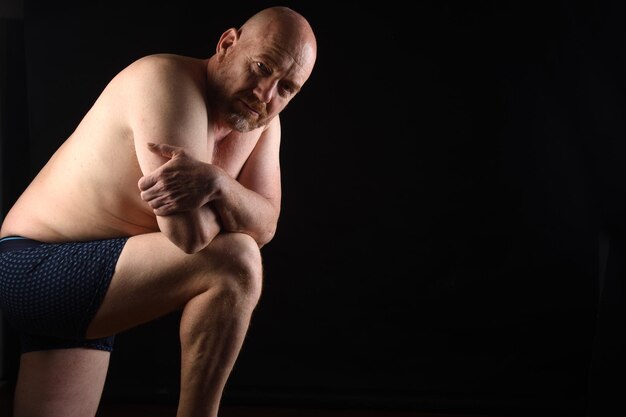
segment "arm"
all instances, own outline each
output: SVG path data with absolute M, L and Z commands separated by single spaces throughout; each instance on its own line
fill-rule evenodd
M 275 234 L 279 214 L 281 197 L 279 153 L 280 137 L 280 121 L 276 117 L 265 129 L 245 163 L 236 180 L 220 167 L 194 160 L 183 149 L 161 144 L 151 148 L 154 152 L 171 159 L 165 164 L 140 180 L 141 197 L 150 204 L 156 214 L 166 216 L 182 212 L 209 204 L 217 212 L 223 231 L 246 233 L 255 239 L 260 247 L 269 242 Z M 242 138 L 247 141 L 252 138 Z
M 212 144 L 207 141 L 208 118 L 199 74 L 194 74 L 186 64 L 161 57 L 147 57 L 133 64 L 126 70 L 128 106 L 127 113 L 129 125 L 133 136 L 138 162 L 144 175 L 153 171 L 168 161 L 167 157 L 151 151 L 148 146 L 148 142 L 163 143 L 183 148 L 188 155 L 200 161 L 206 161 L 212 151 Z M 160 230 L 176 245 L 187 253 L 194 253 L 207 246 L 221 229 L 216 214 L 208 204 L 197 208 L 165 216 L 157 214 L 157 220 Z
M 247 233 L 254 238 L 261 247 L 271 241 L 276 231 L 281 205 L 281 186 L 279 157 L 280 139 L 280 121 L 277 115 L 263 132 L 250 156 L 246 162 L 236 181 L 232 178 L 227 176 L 223 177 L 218 197 L 214 201 L 213 206 L 218 213 L 224 230 Z

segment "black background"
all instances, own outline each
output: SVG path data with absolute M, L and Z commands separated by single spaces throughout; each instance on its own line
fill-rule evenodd
M 618 284 L 621 276 L 624 195 L 625 70 L 626 8 L 618 2 L 432 1 L 372 3 L 283 2 L 308 17 L 318 36 L 318 60 L 312 77 L 282 115 L 283 209 L 276 238 L 264 250 L 266 272 L 265 289 L 240 356 L 226 389 L 225 401 L 244 403 L 301 404 L 317 406 L 349 406 L 583 415 L 589 398 L 590 363 L 600 355 L 606 368 L 616 369 L 612 358 L 602 354 L 617 342 L 597 339 L 598 294 L 607 267 Z M 254 1 L 220 4 L 193 2 L 94 2 L 89 5 L 25 0 L 22 53 L 14 52 L 13 68 L 17 68 L 8 89 L 17 104 L 10 112 L 13 130 L 3 138 L 4 211 L 71 132 L 112 77 L 142 55 L 165 52 L 204 57 L 211 56 L 221 33 L 272 2 Z M 103 397 L 109 401 L 144 400 L 175 402 L 178 388 L 177 314 L 119 335 Z M 606 334 L 613 335 L 622 322 L 606 319 Z M 621 293 L 615 291 L 609 304 L 621 308 Z M 608 317 L 623 317 L 612 309 Z

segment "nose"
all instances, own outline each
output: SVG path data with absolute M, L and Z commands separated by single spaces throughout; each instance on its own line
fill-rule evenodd
M 273 80 L 269 78 L 263 78 L 265 79 L 260 79 L 256 86 L 254 90 L 255 95 L 265 104 L 269 103 L 273 98 L 276 91 L 278 80 Z

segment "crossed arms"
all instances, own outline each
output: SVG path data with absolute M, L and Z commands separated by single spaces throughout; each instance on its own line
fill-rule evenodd
M 185 70 L 167 61 L 143 63 L 133 70 L 139 72 L 133 77 L 133 92 L 129 96 L 129 123 L 133 133 L 138 162 L 144 175 L 138 184 L 142 199 L 148 203 L 156 215 L 160 230 L 175 244 L 187 253 L 194 253 L 206 247 L 219 232 L 237 232 L 249 234 L 261 247 L 273 238 L 279 217 L 281 196 L 279 158 L 280 124 L 277 116 L 265 129 L 235 179 L 222 168 L 211 163 L 214 145 L 207 134 L 208 116 L 202 91 Z

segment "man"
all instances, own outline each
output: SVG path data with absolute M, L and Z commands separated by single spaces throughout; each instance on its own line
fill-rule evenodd
M 111 81 L 68 140 L 55 153 L 7 214 L 0 233 L 0 304 L 7 318 L 23 333 L 21 361 L 15 396 L 15 417 L 92 416 L 96 413 L 104 384 L 114 334 L 180 309 L 181 389 L 177 417 L 216 416 L 223 390 L 245 336 L 249 321 L 261 293 L 262 267 L 260 248 L 274 238 L 281 202 L 279 153 L 280 123 L 278 115 L 309 78 L 316 58 L 316 39 L 308 22 L 300 14 L 283 6 L 261 10 L 238 29 L 230 28 L 221 35 L 214 55 L 205 60 L 172 55 L 152 55 L 134 62 Z

